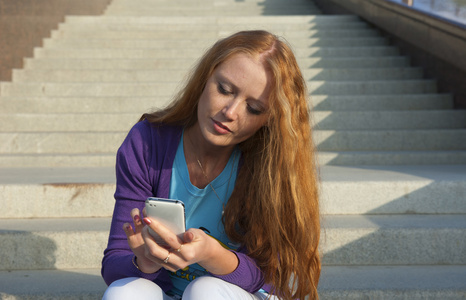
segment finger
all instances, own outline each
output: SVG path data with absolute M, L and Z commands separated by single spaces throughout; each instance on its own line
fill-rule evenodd
M 194 239 L 194 233 L 188 230 L 189 231 L 186 231 L 183 235 L 183 239 L 185 243 L 189 243 L 193 241 Z
M 149 232 L 148 227 L 145 227 L 142 232 L 142 236 L 145 242 L 145 254 L 146 258 L 150 260 L 163 266 L 166 266 L 170 258 L 173 258 L 174 256 L 170 251 L 164 248 L 157 244 L 152 236 Z M 167 261 L 167 258 L 170 254 L 170 257 Z
M 133 220 L 133 222 L 135 226 L 135 232 L 140 232 L 142 229 L 144 225 L 141 218 L 139 209 L 137 208 L 133 208 L 130 213 Z
M 165 247 L 158 245 L 149 231 L 149 227 L 145 227 L 142 232 L 143 239 L 145 240 L 146 257 L 150 260 L 159 264 L 164 268 L 172 272 L 175 272 L 180 269 L 184 269 L 186 267 L 191 264 L 185 256 L 185 253 L 190 253 L 190 246 L 187 244 L 183 244 L 182 243 L 183 247 L 179 246 L 180 251 L 179 252 L 175 249 L 166 249 Z
M 162 260 L 161 266 L 165 269 L 172 272 L 176 272 L 178 270 L 182 268 L 178 266 L 178 262 L 180 262 L 180 260 L 178 256 L 173 252 L 169 252 L 163 261 Z
M 134 232 L 131 225 L 128 223 L 124 223 L 123 225 L 123 229 L 127 237 L 128 238 L 134 234 Z
M 134 232 L 132 227 L 131 224 L 127 223 L 126 222 L 123 226 L 123 229 L 126 235 L 128 244 L 132 250 L 133 249 L 136 248 L 138 245 L 137 237 L 135 232 Z
M 164 226 L 159 222 L 153 219 L 147 217 L 143 219 L 144 223 L 147 225 L 163 239 L 167 245 L 173 249 L 177 249 L 183 244 L 183 240 L 176 235 L 172 232 L 166 227 Z

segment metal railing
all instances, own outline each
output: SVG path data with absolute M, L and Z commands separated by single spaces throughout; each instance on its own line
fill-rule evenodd
M 403 4 L 410 7 L 415 10 L 434 16 L 438 17 L 450 22 L 459 23 L 466 26 L 466 0 L 386 0 L 393 2 Z

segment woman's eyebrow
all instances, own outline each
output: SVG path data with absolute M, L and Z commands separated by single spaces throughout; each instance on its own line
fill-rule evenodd
M 236 88 L 234 89 L 238 89 L 238 87 L 228 78 L 220 73 L 218 73 L 217 76 L 218 78 L 217 79 L 223 83 L 225 83 L 231 85 L 231 87 Z

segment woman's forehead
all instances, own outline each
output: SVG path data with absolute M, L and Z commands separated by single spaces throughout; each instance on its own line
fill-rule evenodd
M 222 79 L 228 81 L 229 84 L 235 85 L 235 87 L 244 89 L 255 95 L 254 98 L 264 100 L 268 99 L 268 94 L 272 81 L 272 73 L 266 68 L 265 64 L 258 59 L 245 54 L 236 54 L 225 61 L 215 69 L 214 74 L 218 79 Z

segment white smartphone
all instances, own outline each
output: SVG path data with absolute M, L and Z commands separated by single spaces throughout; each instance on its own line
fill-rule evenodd
M 145 201 L 146 215 L 156 220 L 165 226 L 170 230 L 176 235 L 182 239 L 182 236 L 185 231 L 185 207 L 183 202 L 179 200 L 159 198 L 157 197 L 150 197 Z M 164 240 L 156 233 L 151 229 L 149 227 L 149 232 L 154 238 L 157 243 L 162 246 L 168 246 Z

